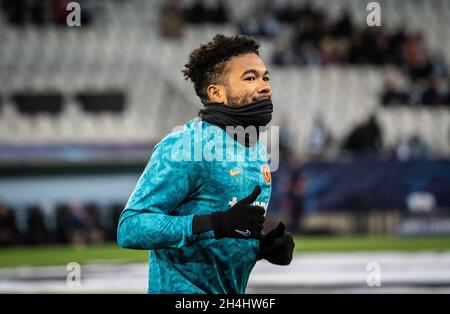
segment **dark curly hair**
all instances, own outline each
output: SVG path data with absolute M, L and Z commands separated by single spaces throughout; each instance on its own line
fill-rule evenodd
M 199 48 L 193 50 L 189 57 L 188 63 L 185 64 L 185 69 L 182 71 L 186 80 L 192 80 L 196 93 L 204 104 L 208 102 L 207 87 L 211 84 L 217 84 L 221 82 L 226 71 L 227 61 L 233 57 L 249 53 L 254 53 L 258 55 L 259 43 L 251 37 L 243 35 L 232 36 L 228 37 L 220 34 L 216 34 L 211 41 L 205 44 L 201 44 Z

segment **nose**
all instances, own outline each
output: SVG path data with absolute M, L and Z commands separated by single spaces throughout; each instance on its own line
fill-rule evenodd
M 272 91 L 268 82 L 263 80 L 259 87 L 258 92 L 258 94 L 262 94 L 266 95 L 270 97 L 272 96 Z

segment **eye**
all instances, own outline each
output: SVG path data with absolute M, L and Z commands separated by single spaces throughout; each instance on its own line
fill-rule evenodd
M 247 77 L 243 80 L 251 81 L 255 80 L 255 77 L 251 76 L 252 77 Z
M 267 76 L 262 79 L 267 82 L 270 81 L 270 77 L 267 77 Z

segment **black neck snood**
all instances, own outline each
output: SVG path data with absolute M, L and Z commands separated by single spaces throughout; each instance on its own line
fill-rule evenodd
M 260 127 L 264 127 L 272 120 L 273 105 L 271 99 L 264 99 L 241 106 L 232 106 L 214 103 L 206 104 L 203 109 L 200 110 L 198 115 L 201 119 L 219 127 L 226 131 L 227 131 L 226 127 L 229 126 L 235 128 L 241 125 L 244 129 L 250 126 L 254 126 L 256 129 L 256 138 L 252 138 L 251 133 L 246 133 L 244 137 L 240 138 L 239 131 L 237 134 L 237 139 L 233 136 L 233 138 L 246 146 L 251 146 L 258 140 L 259 136 Z

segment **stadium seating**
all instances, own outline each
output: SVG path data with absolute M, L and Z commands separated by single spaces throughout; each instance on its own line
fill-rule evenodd
M 14 28 L 1 19 L 0 73 L 3 101 L 0 117 L 0 144 L 72 143 L 116 141 L 155 142 L 174 127 L 195 116 L 201 106 L 193 92 L 191 84 L 183 80 L 181 70 L 191 50 L 217 33 L 234 34 L 237 28 L 229 24 L 224 26 L 209 25 L 189 27 L 181 40 L 174 41 L 161 38 L 158 32 L 158 12 L 156 3 L 143 0 L 118 1 L 108 0 L 86 2 L 98 15 L 93 26 L 77 28 L 59 28 L 48 26 L 40 28 Z M 267 62 L 272 74 L 272 88 L 274 92 L 275 116 L 273 124 L 280 123 L 282 117 L 287 115 L 290 127 L 294 130 L 297 152 L 302 153 L 306 148 L 306 142 L 315 114 L 320 113 L 335 138 L 341 141 L 355 125 L 375 113 L 381 124 L 384 136 L 384 145 L 391 146 L 404 136 L 419 134 L 437 153 L 450 155 L 450 113 L 448 109 L 384 108 L 379 105 L 379 95 L 382 89 L 386 69 L 366 66 L 356 67 L 331 66 L 327 67 L 283 68 L 271 67 L 269 63 L 272 53 L 285 36 L 275 41 L 262 40 L 261 54 Z M 444 0 L 410 1 L 381 1 L 383 25 L 392 29 L 406 22 L 409 30 L 421 29 L 432 48 L 444 52 L 450 61 L 450 10 L 450 3 Z M 15 94 L 25 90 L 40 93 L 55 89 L 64 95 L 59 115 L 24 116 L 15 106 Z M 80 109 L 79 94 L 89 90 L 104 93 L 111 89 L 122 91 L 126 104 L 118 105 L 119 115 L 103 112 L 94 116 Z M 365 2 L 344 0 L 330 2 L 322 0 L 313 2 L 316 6 L 324 8 L 331 17 L 337 16 L 344 7 L 348 7 L 355 22 L 361 26 L 365 22 L 366 12 Z M 237 21 L 253 10 L 248 1 L 231 0 L 228 6 L 233 20 Z M 406 80 L 400 71 L 394 70 L 401 80 Z M 288 1 L 277 1 L 278 6 Z

